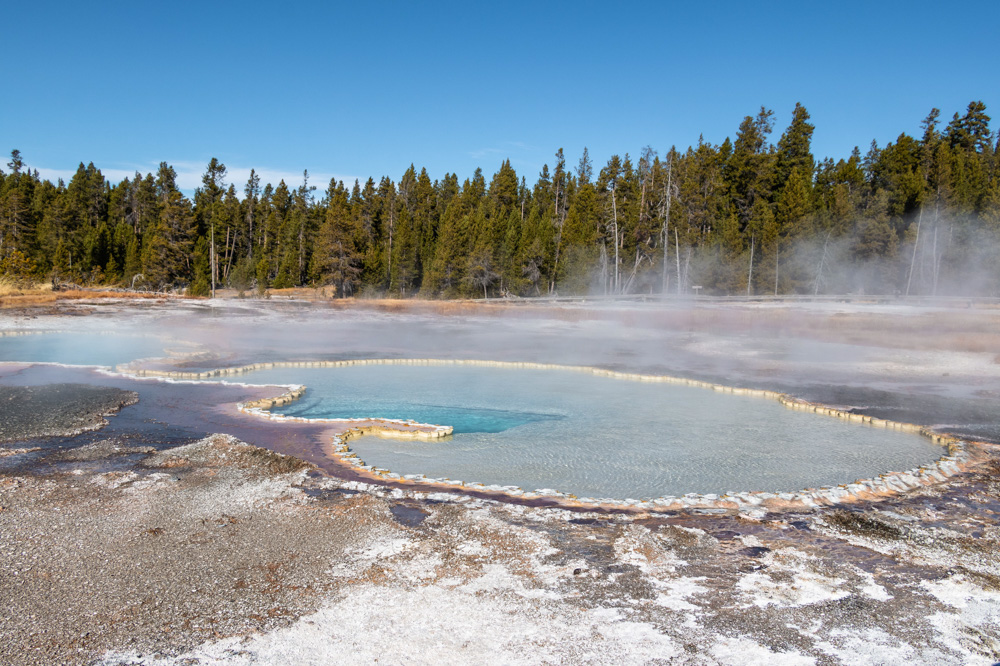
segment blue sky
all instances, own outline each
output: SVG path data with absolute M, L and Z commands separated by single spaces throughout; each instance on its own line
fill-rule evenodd
M 434 180 L 451 171 L 464 180 L 480 165 L 489 178 L 505 157 L 530 184 L 560 146 L 573 166 L 586 145 L 598 169 L 612 153 L 637 155 L 646 144 L 664 154 L 672 144 L 684 149 L 699 139 L 719 144 L 762 105 L 776 111 L 774 142 L 787 125 L 796 101 L 806 106 L 816 127 L 812 150 L 817 157 L 847 157 L 854 145 L 893 141 L 900 132 L 919 133 L 919 122 L 936 106 L 945 121 L 973 100 L 983 100 L 992 116 L 1000 118 L 1000 53 L 995 38 L 1000 2 L 969 2 L 954 10 L 936 2 L 748 3 L 744 2 L 526 3 L 192 3 L 125 3 L 11 3 L 3 9 L 4 44 L 0 78 L 0 150 L 20 149 L 27 164 L 49 178 L 72 173 L 78 163 L 92 161 L 111 179 L 167 161 L 179 171 L 182 189 L 192 190 L 213 155 L 225 163 L 239 190 L 252 166 L 275 184 L 280 177 L 297 186 L 304 168 L 322 191 L 330 178 L 399 177 L 410 163 L 426 167 Z

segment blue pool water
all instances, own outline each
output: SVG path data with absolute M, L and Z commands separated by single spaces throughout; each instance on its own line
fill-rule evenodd
M 452 426 L 455 434 L 484 433 L 500 433 L 523 425 L 565 418 L 565 413 L 531 408 L 525 400 L 510 407 L 510 401 L 497 401 L 496 389 L 509 393 L 512 387 L 467 380 L 473 376 L 466 373 L 438 372 L 441 368 L 397 368 L 402 374 L 385 373 L 389 366 L 376 366 L 334 368 L 284 369 L 253 373 L 248 380 L 256 383 L 262 379 L 292 384 L 305 383 L 309 388 L 304 398 L 273 411 L 289 416 L 308 418 L 365 418 L 408 419 L 427 424 L 444 424 Z M 413 390 L 412 382 L 432 379 L 436 384 Z
M 730 491 L 788 491 L 848 482 L 889 471 L 911 469 L 942 456 L 942 449 L 921 436 L 858 425 L 834 418 L 789 410 L 776 401 L 682 386 L 627 381 L 562 370 L 521 369 L 466 366 L 420 366 L 368 365 L 343 368 L 293 368 L 253 372 L 245 377 L 251 383 L 305 384 L 309 389 L 302 400 L 275 411 L 293 416 L 336 418 L 384 417 L 455 426 L 455 436 L 440 441 L 400 440 L 367 437 L 351 440 L 350 447 L 367 463 L 399 473 L 521 487 L 527 490 L 551 488 L 590 498 L 648 498 L 692 492 L 721 494 Z
M 422 423 L 452 425 L 455 434 L 482 433 L 500 433 L 519 426 L 537 422 L 565 418 L 561 415 L 487 408 L 465 408 L 445 405 L 425 404 L 404 399 L 393 402 L 382 399 L 374 398 L 362 406 L 346 407 L 342 403 L 328 404 L 325 399 L 313 396 L 306 398 L 305 402 L 281 409 L 280 414 L 308 418 L 354 418 L 360 416 L 391 419 L 407 418 Z

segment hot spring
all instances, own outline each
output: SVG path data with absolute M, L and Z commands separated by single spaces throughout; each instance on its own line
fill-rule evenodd
M 111 367 L 144 358 L 168 356 L 165 340 L 155 336 L 127 334 L 48 332 L 41 331 L 0 336 L 0 362 L 22 362 Z
M 917 434 L 867 426 L 822 415 L 791 410 L 776 400 L 714 391 L 692 386 L 622 380 L 573 370 L 465 365 L 369 365 L 283 368 L 253 371 L 240 380 L 256 384 L 303 384 L 309 387 L 302 399 L 271 411 L 290 417 L 336 419 L 377 417 L 453 426 L 454 436 L 431 440 L 405 440 L 368 436 L 350 439 L 349 447 L 367 464 L 396 473 L 535 490 L 553 489 L 583 497 L 624 499 L 750 491 L 791 492 L 806 488 L 839 485 L 887 472 L 913 469 L 943 456 L 944 448 Z
M 286 367 L 248 372 L 238 381 L 261 385 L 307 385 L 303 398 L 271 411 L 280 415 L 310 419 L 398 419 L 453 427 L 453 436 L 440 439 L 396 439 L 373 436 L 352 437 L 348 446 L 365 464 L 398 474 L 534 490 L 552 490 L 589 498 L 628 499 L 750 491 L 789 492 L 848 483 L 887 472 L 914 469 L 942 457 L 944 449 L 920 434 L 866 426 L 827 416 L 791 410 L 778 401 L 677 384 L 631 381 L 571 369 L 482 365 L 370 364 L 335 367 Z M 114 367 L 137 359 L 168 356 L 165 339 L 153 336 L 54 332 L 0 337 L 0 361 L 39 362 Z

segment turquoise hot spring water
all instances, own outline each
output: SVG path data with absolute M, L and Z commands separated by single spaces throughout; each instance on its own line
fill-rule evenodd
M 920 435 L 866 426 L 816 414 L 794 411 L 771 399 L 722 393 L 689 386 L 631 381 L 560 369 L 508 368 L 457 366 L 362 365 L 338 368 L 285 368 L 250 372 L 238 380 L 256 384 L 305 384 L 309 389 L 301 400 L 273 411 L 280 414 L 308 418 L 394 418 L 455 427 L 453 436 L 438 440 L 401 440 L 368 436 L 350 440 L 350 448 L 368 464 L 400 473 L 488 484 L 518 486 L 526 490 L 553 489 L 589 498 L 639 499 L 690 493 L 723 493 L 731 491 L 791 491 L 837 484 L 920 466 L 942 456 L 943 449 Z

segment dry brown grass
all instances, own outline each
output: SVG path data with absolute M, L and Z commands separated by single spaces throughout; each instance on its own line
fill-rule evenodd
M 436 314 L 447 316 L 478 315 L 498 314 L 517 311 L 516 307 L 507 302 L 499 301 L 494 302 L 466 300 L 434 300 L 412 299 L 381 299 L 363 300 L 343 299 L 331 301 L 331 306 L 341 308 L 360 308 L 392 313 Z
M 0 279 L 0 309 L 5 308 L 25 306 L 50 303 L 56 300 L 51 283 L 28 283 L 3 275 Z
M 78 288 L 54 291 L 51 283 L 19 284 L 7 278 L 0 278 L 0 309 L 27 308 L 51 305 L 60 301 L 118 299 L 134 299 L 138 300 L 157 299 L 177 299 L 186 297 L 171 294 L 115 291 L 97 288 Z
M 51 283 L 33 283 L 13 278 L 9 276 L 0 276 L 0 297 L 6 297 L 30 294 L 52 292 L 52 287 Z

